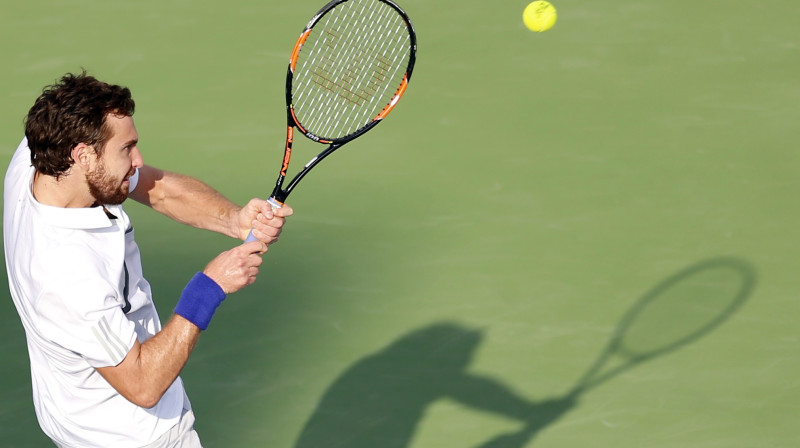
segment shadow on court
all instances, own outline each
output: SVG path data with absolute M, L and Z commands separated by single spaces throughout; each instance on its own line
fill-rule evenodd
M 513 448 L 525 446 L 542 430 L 577 406 L 582 396 L 591 389 L 644 362 L 680 349 L 706 335 L 730 318 L 750 296 L 756 284 L 755 270 L 748 262 L 734 258 L 716 258 L 693 265 L 664 280 L 637 300 L 622 318 L 607 346 L 572 389 L 563 395 L 550 400 L 532 401 L 518 395 L 498 380 L 469 373 L 468 367 L 483 337 L 482 332 L 454 323 L 437 323 L 407 334 L 380 351 L 364 358 L 345 371 L 328 389 L 304 427 L 294 448 L 338 447 L 359 448 L 404 448 L 408 446 L 428 407 L 439 399 L 449 398 L 467 407 L 526 423 L 521 430 L 500 435 L 481 444 L 479 448 Z

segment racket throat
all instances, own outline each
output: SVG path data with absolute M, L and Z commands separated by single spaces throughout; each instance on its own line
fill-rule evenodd
M 289 190 L 285 190 L 281 188 L 281 183 L 275 186 L 272 193 L 268 199 L 271 205 L 281 207 L 285 202 L 285 200 L 289 193 Z

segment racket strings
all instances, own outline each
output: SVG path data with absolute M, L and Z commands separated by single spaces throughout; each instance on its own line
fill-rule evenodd
M 296 116 L 306 130 L 326 139 L 336 139 L 352 134 L 370 122 L 391 101 L 402 82 L 410 51 L 410 35 L 405 21 L 393 8 L 377 0 L 351 0 L 338 5 L 316 24 L 301 51 L 295 71 L 292 98 Z
M 319 104 L 315 111 L 326 118 L 318 132 L 323 135 L 331 135 L 334 119 L 344 122 L 353 122 L 368 100 L 374 98 L 380 87 L 374 83 L 357 83 L 358 67 L 364 65 L 367 59 L 365 45 L 353 45 L 345 46 L 347 39 L 352 39 L 352 35 L 337 39 L 339 33 L 332 31 L 341 27 L 342 23 L 346 24 L 349 17 L 339 14 L 335 14 L 332 27 L 326 29 L 325 50 L 329 51 L 323 54 L 321 60 L 322 64 L 315 67 L 313 80 L 317 87 L 329 93 Z M 376 31 L 374 24 L 379 23 L 382 18 L 375 18 L 375 11 L 371 11 L 368 16 L 362 5 L 360 12 L 360 23 L 356 22 L 350 32 L 360 28 L 362 41 L 368 42 L 373 41 Z M 336 117 L 330 112 L 337 106 L 350 106 L 339 110 L 340 116 Z M 348 64 L 341 64 L 334 66 L 336 54 L 342 61 L 351 62 Z M 373 81 L 381 81 L 380 77 L 373 77 Z M 385 59 L 382 65 L 386 65 Z

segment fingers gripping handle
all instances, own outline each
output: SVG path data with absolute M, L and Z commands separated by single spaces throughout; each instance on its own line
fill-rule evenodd
M 274 197 L 270 197 L 267 201 L 269 202 L 272 207 L 277 209 L 282 207 L 282 203 L 278 201 Z M 252 228 L 251 230 L 244 242 L 246 243 L 254 241 L 258 240 L 257 239 L 253 234 Z

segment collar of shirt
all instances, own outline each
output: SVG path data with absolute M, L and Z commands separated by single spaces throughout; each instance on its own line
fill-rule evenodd
M 51 206 L 39 203 L 33 196 L 29 188 L 27 192 L 28 199 L 39 214 L 44 222 L 52 226 L 71 229 L 78 229 L 89 230 L 107 228 L 114 226 L 112 219 L 105 211 L 109 211 L 115 218 L 120 215 L 116 209 L 120 206 L 101 206 L 82 208 L 64 208 Z

